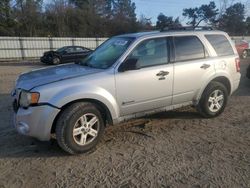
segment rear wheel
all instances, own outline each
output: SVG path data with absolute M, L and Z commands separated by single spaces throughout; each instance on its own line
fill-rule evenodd
M 242 54 L 242 58 L 245 59 L 247 58 L 248 54 L 247 50 L 244 50 Z
M 228 97 L 228 92 L 225 86 L 221 83 L 213 81 L 207 87 L 203 93 L 198 105 L 198 110 L 203 117 L 211 118 L 220 115 L 224 110 L 227 103 Z
M 77 103 L 73 104 L 66 109 L 60 116 L 57 122 L 56 127 L 56 133 L 57 141 L 60 147 L 67 152 L 71 154 L 83 153 L 95 147 L 103 134 L 104 130 L 104 122 L 102 118 L 101 114 L 97 108 L 93 104 L 85 102 L 80 102 L 82 103 Z

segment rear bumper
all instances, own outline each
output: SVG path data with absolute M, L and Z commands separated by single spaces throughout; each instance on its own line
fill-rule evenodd
M 237 89 L 239 86 L 240 80 L 236 80 L 238 81 L 234 81 L 232 91 L 232 93 L 237 90 Z
M 236 79 L 233 81 L 231 90 L 231 94 L 238 89 L 240 82 L 241 74 L 238 74 Z
M 13 117 L 14 121 L 14 125 L 19 134 L 20 134 L 37 138 L 37 139 L 42 141 L 46 141 L 50 140 L 52 124 L 56 116 L 59 112 L 60 110 L 56 108 L 51 107 L 51 106 L 44 105 L 42 106 L 30 107 L 27 109 L 19 108 L 16 114 L 15 112 Z

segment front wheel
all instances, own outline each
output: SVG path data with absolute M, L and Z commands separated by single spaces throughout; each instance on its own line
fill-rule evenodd
M 101 114 L 97 108 L 92 103 L 82 102 L 73 104 L 64 110 L 58 119 L 56 126 L 56 135 L 57 141 L 60 147 L 67 152 L 71 154 L 83 153 L 95 147 L 103 134 L 104 130 L 104 121 L 102 118 Z
M 210 83 L 205 90 L 202 95 L 198 105 L 197 108 L 200 113 L 203 117 L 210 118 L 215 117 L 221 114 L 224 110 L 227 103 L 228 97 L 228 92 L 226 87 L 221 83 L 213 81 L 213 82 Z
M 53 65 L 57 65 L 60 64 L 60 59 L 58 57 L 54 57 L 52 61 Z

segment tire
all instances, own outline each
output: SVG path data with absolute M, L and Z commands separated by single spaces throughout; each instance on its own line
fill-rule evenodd
M 228 93 L 227 89 L 222 83 L 218 82 L 212 81 L 206 88 L 203 93 L 199 102 L 197 109 L 202 116 L 206 118 L 212 118 L 217 116 L 221 114 L 224 110 L 226 106 L 228 99 Z
M 86 102 L 78 102 L 80 103 L 75 103 L 66 108 L 60 115 L 56 124 L 56 138 L 59 145 L 62 149 L 70 154 L 77 154 L 86 152 L 94 148 L 97 144 L 102 136 L 104 132 L 104 121 L 100 112 L 94 104 Z
M 248 57 L 248 53 L 247 50 L 244 50 L 242 53 L 242 59 L 246 59 Z
M 52 61 L 53 66 L 54 65 L 56 65 L 60 64 L 60 59 L 58 57 L 54 57 Z

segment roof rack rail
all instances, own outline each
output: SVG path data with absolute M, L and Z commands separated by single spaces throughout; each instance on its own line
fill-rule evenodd
M 199 30 L 197 31 L 208 30 L 214 30 L 214 28 L 210 26 L 179 26 L 175 27 L 166 27 L 160 30 L 161 32 L 168 31 L 190 31 L 194 30 L 192 31 Z

